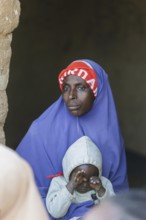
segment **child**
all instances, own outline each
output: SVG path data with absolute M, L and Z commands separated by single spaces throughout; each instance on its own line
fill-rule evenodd
M 64 176 L 61 176 L 53 178 L 50 186 L 48 192 L 46 199 L 46 204 L 48 211 L 52 217 L 59 219 L 70 219 L 74 217 L 74 219 L 78 219 L 83 216 L 93 205 L 98 204 L 102 200 L 109 196 L 115 195 L 111 182 L 106 178 L 102 176 L 102 157 L 100 152 L 97 146 L 92 142 L 90 138 L 86 136 L 83 136 L 74 143 L 69 147 L 64 156 L 62 163 Z

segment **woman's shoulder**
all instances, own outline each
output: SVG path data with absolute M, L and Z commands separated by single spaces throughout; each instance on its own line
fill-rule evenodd
M 57 111 L 60 106 L 62 102 L 62 97 L 61 96 L 57 99 L 59 100 L 57 100 L 48 107 L 36 120 L 35 118 L 35 122 L 36 122 L 46 119 L 49 115 L 50 117 L 50 113 L 53 113 L 56 109 Z
M 30 127 L 33 128 L 40 124 L 45 123 L 49 120 L 50 121 L 55 115 L 59 110 L 61 107 L 62 101 L 62 97 L 60 96 L 58 100 L 53 103 L 42 113 L 32 122 Z

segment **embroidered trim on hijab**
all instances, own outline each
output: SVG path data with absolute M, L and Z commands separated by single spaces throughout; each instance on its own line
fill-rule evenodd
M 66 77 L 70 75 L 73 75 L 78 76 L 84 80 L 86 81 L 86 82 L 90 87 L 93 92 L 93 93 L 96 98 L 97 94 L 97 91 L 98 83 L 96 74 L 92 67 L 87 63 L 85 62 L 79 61 L 75 61 L 71 63 L 67 68 L 62 70 L 58 77 L 58 79 L 61 91 L 63 89 L 62 85 L 65 78 Z

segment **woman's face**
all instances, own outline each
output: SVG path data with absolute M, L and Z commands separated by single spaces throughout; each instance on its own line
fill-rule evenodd
M 88 112 L 92 107 L 94 100 L 95 99 L 92 91 L 89 85 L 81 78 L 77 76 L 72 75 L 65 77 L 63 84 L 62 96 L 65 103 L 69 111 L 75 116 L 80 116 Z

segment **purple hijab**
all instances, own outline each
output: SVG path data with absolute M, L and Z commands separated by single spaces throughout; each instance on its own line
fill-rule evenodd
M 62 172 L 62 159 L 68 147 L 79 138 L 84 135 L 89 136 L 92 140 L 99 148 L 102 154 L 103 160 L 103 171 L 102 175 L 108 178 L 112 183 L 115 192 L 118 192 L 128 190 L 126 163 L 125 151 L 124 144 L 119 125 L 114 101 L 108 78 L 108 76 L 102 67 L 93 61 L 89 60 L 79 60 L 89 63 L 96 73 L 98 78 L 98 92 L 92 108 L 89 112 L 82 116 L 73 116 L 68 110 L 62 98 L 62 96 L 55 102 L 38 118 L 32 123 L 28 131 L 17 148 L 17 152 L 25 159 L 26 159 L 33 169 L 38 188 L 43 199 L 45 200 L 47 191 L 51 180 L 46 176 L 55 175 Z

